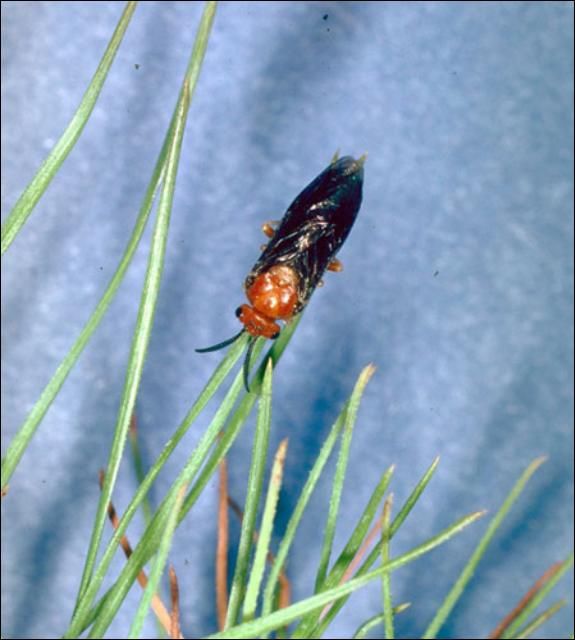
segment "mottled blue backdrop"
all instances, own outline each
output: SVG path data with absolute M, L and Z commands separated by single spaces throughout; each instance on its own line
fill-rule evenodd
M 144 459 L 150 464 L 184 415 L 222 354 L 197 355 L 193 348 L 215 343 L 238 330 L 233 310 L 243 301 L 242 282 L 259 253 L 261 221 L 279 218 L 296 193 L 326 165 L 336 149 L 356 156 L 367 152 L 363 208 L 343 251 L 344 273 L 327 275 L 325 287 L 317 291 L 275 376 L 272 448 L 287 435 L 290 446 L 278 525 L 283 528 L 322 441 L 362 367 L 372 361 L 378 367 L 360 410 L 336 545 L 342 546 L 382 470 L 395 462 L 394 501 L 399 506 L 435 456 L 441 455 L 440 469 L 392 546 L 393 554 L 404 552 L 470 511 L 486 507 L 492 514 L 527 464 L 542 453 L 549 456 L 505 524 L 441 637 L 484 637 L 551 563 L 565 557 L 573 545 L 573 8 L 569 2 L 460 3 L 312 2 L 221 2 L 192 108 L 184 145 L 160 299 L 137 408 Z M 203 5 L 195 2 L 146 2 L 138 8 L 91 119 L 77 145 L 2 262 L 2 409 L 3 451 L 93 310 L 124 250 L 168 123 Z M 96 476 L 110 446 L 146 262 L 148 232 L 116 300 L 40 427 L 18 469 L 2 507 L 2 637 L 57 638 L 69 620 L 98 495 Z M 2 2 L 2 215 L 8 212 L 74 113 L 123 8 L 120 2 Z M 214 481 L 177 535 L 172 556 L 180 579 L 184 632 L 195 637 L 215 629 L 214 570 L 217 486 Z M 394 601 L 414 603 L 397 621 L 397 637 L 418 638 L 487 525 L 485 519 L 442 548 L 393 574 Z M 311 594 L 329 489 L 327 476 L 302 527 L 288 569 L 296 599 Z M 348 638 L 362 621 L 381 610 L 380 586 L 375 583 L 354 597 L 333 629 L 333 637 Z M 232 495 L 242 501 L 254 425 L 249 426 L 230 456 Z M 180 448 L 151 496 L 157 503 L 209 420 L 214 403 Z M 570 597 L 570 603 L 539 635 L 565 638 L 572 630 L 572 574 L 561 582 L 554 595 Z M 136 485 L 131 465 L 123 466 L 114 502 L 122 511 Z M 135 587 L 108 637 L 125 637 L 139 591 Z M 138 522 L 128 533 L 136 541 L 142 525 Z M 151 620 L 145 637 L 156 634 Z

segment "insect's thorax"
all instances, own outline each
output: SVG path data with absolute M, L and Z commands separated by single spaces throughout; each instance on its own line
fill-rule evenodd
M 250 304 L 241 305 L 235 313 L 249 334 L 255 337 L 276 338 L 281 330 L 276 320 L 289 320 L 298 312 L 300 305 L 298 290 L 299 277 L 296 271 L 290 266 L 277 264 L 258 273 L 252 272 L 245 281 L 246 294 Z
M 292 267 L 285 265 L 275 265 L 267 270 L 260 273 L 253 278 L 248 278 L 246 282 L 246 294 L 249 301 L 254 308 L 262 314 L 269 318 L 286 320 L 292 317 L 296 312 L 299 300 L 298 292 L 299 278 L 297 273 Z

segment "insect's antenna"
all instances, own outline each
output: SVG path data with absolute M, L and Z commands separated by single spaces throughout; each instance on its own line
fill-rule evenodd
M 215 345 L 206 348 L 198 349 L 194 350 L 199 353 L 203 353 L 215 351 L 223 348 L 231 344 L 237 340 L 245 331 L 245 326 L 239 333 L 228 339 Z
M 249 383 L 249 379 L 250 362 L 253 349 L 257 338 L 251 335 L 248 341 L 248 345 L 246 355 L 244 360 L 243 371 L 244 384 L 245 388 L 248 393 L 250 392 Z

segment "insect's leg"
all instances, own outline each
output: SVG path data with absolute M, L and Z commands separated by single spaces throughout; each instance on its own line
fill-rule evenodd
M 275 231 L 274 227 L 278 227 L 279 221 L 271 220 L 269 221 L 264 223 L 261 228 L 264 234 L 270 238 L 272 238 L 275 232 Z
M 341 261 L 336 258 L 335 258 L 330 261 L 330 262 L 327 267 L 327 270 L 335 272 L 341 272 L 343 269 L 343 265 Z
M 343 271 L 343 264 L 338 258 L 333 258 L 328 264 L 327 269 L 328 271 L 339 272 Z M 325 286 L 322 278 L 316 286 L 319 288 Z

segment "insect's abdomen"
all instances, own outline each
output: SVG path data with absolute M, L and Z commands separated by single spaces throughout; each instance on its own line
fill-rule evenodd
M 271 240 L 247 277 L 245 285 L 248 292 L 260 275 L 278 265 L 291 268 L 298 276 L 298 301 L 293 314 L 302 310 L 321 279 L 324 272 L 346 239 L 356 219 L 362 201 L 363 159 L 355 160 L 348 155 L 331 164 L 300 193 L 290 206 Z

